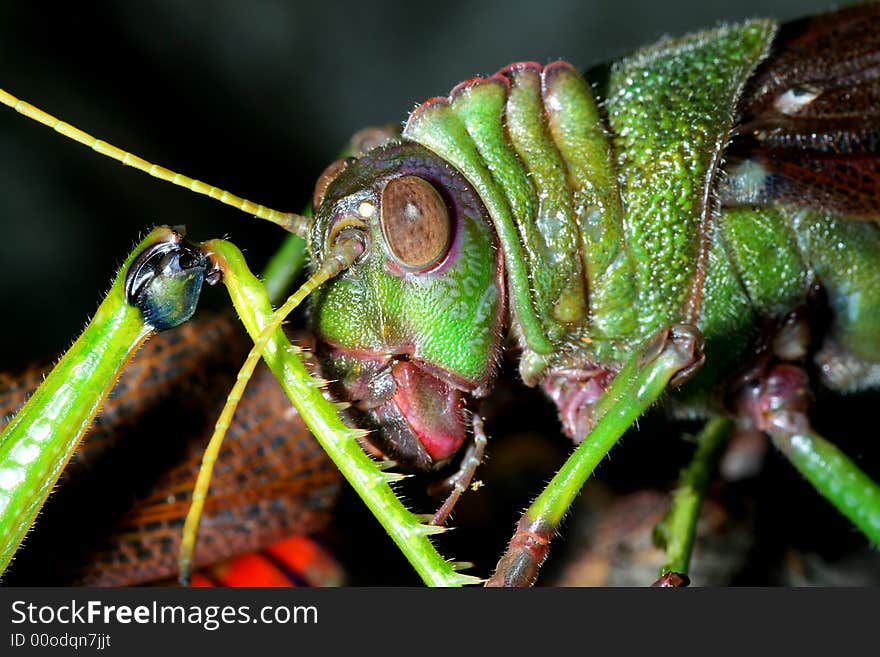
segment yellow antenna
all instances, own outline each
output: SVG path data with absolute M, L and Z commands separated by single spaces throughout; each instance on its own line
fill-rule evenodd
M 346 229 L 352 231 L 338 238 L 325 259 L 312 276 L 273 313 L 262 329 L 239 372 L 234 386 L 215 425 L 215 430 L 205 450 L 191 501 L 191 505 L 185 520 L 179 554 L 179 580 L 188 586 L 192 570 L 195 545 L 201 516 L 209 490 L 213 470 L 224 439 L 245 389 L 270 340 L 286 318 L 311 292 L 352 265 L 363 252 L 365 247 L 362 235 L 365 228 L 362 224 L 358 229 Z
M 295 213 L 286 213 L 271 209 L 234 195 L 226 191 L 152 163 L 95 137 L 0 89 L 0 102 L 21 114 L 54 130 L 64 136 L 80 143 L 103 155 L 144 172 L 151 176 L 188 189 L 198 194 L 204 195 L 262 219 L 267 220 L 305 239 L 309 224 L 309 218 Z

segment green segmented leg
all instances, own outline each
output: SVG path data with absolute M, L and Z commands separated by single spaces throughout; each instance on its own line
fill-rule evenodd
M 322 446 L 426 583 L 433 586 L 455 586 L 480 583 L 478 578 L 456 572 L 457 564 L 448 562 L 438 553 L 429 539 L 430 535 L 443 532 L 444 528 L 423 524 L 420 517 L 406 509 L 388 485 L 400 479 L 402 475 L 384 472 L 361 448 L 357 440 L 364 435 L 362 431 L 349 428 L 340 419 L 336 405 L 326 400 L 321 390 L 322 384 L 311 376 L 300 357 L 300 349 L 290 344 L 283 331 L 278 330 L 268 344 L 263 357 L 308 426 Z M 256 340 L 273 313 L 265 287 L 249 270 L 238 247 L 221 240 L 214 240 L 204 245 L 212 254 L 221 270 L 234 305 L 251 337 Z
M 697 438 L 697 449 L 689 465 L 681 473 L 679 484 L 673 495 L 671 507 L 664 519 L 655 528 L 654 538 L 658 546 L 666 550 L 666 560 L 660 571 L 661 578 L 655 585 L 662 585 L 670 580 L 669 575 L 678 576 L 683 582 L 687 582 L 687 576 L 700 510 L 705 492 L 733 422 L 726 418 L 712 418 L 705 426 Z
M 430 522 L 433 525 L 444 525 L 464 491 L 470 486 L 477 469 L 481 465 L 488 440 L 484 430 L 483 421 L 479 414 L 475 414 L 472 420 L 473 439 L 472 443 L 463 456 L 462 461 L 457 472 L 447 479 L 445 483 L 449 486 L 450 492 L 440 507 L 434 514 Z
M 806 428 L 792 432 L 782 431 L 772 433 L 771 437 L 774 443 L 810 483 L 842 513 L 861 529 L 873 543 L 880 544 L 880 486 L 872 480 L 852 461 L 837 448 L 810 428 Z
M 0 572 L 4 571 L 61 473 L 125 366 L 146 338 L 155 331 L 182 323 L 191 316 L 202 282 L 204 263 L 191 260 L 187 271 L 200 270 L 181 285 L 184 276 L 174 281 L 160 281 L 161 273 L 150 279 L 159 282 L 158 288 L 149 288 L 150 304 L 157 294 L 171 304 L 162 310 L 172 313 L 161 317 L 131 302 L 131 272 L 148 263 L 144 258 L 158 249 L 158 258 L 174 257 L 186 251 L 186 258 L 198 257 L 198 252 L 183 243 L 180 235 L 167 227 L 155 229 L 139 244 L 121 268 L 109 292 L 85 330 L 0 435 Z M 196 295 L 181 303 L 181 292 Z
M 681 324 L 656 334 L 625 364 L 598 401 L 595 408 L 596 423 L 590 432 L 519 521 L 506 553 L 499 562 L 487 586 L 525 586 L 533 583 L 549 549 L 549 544 L 563 517 L 586 481 L 597 466 L 628 428 L 657 400 L 670 384 L 678 384 L 702 363 L 702 337 L 696 329 Z
M 288 316 L 314 290 L 352 265 L 364 250 L 363 240 L 356 236 L 351 235 L 338 239 L 320 267 L 273 314 L 262 328 L 237 376 L 236 381 L 216 422 L 214 431 L 204 452 L 192 498 L 191 506 L 184 524 L 179 557 L 179 580 L 185 586 L 189 585 L 193 563 L 193 555 L 202 512 L 208 495 L 214 467 L 237 408 L 247 385 L 271 338 L 281 327 Z
M 759 427 L 771 437 L 772 441 L 806 479 L 836 508 L 856 525 L 874 544 L 880 544 L 880 486 L 869 477 L 851 460 L 812 428 L 807 413 L 809 391 L 807 374 L 800 367 L 788 364 L 776 365 L 763 379 L 753 417 Z

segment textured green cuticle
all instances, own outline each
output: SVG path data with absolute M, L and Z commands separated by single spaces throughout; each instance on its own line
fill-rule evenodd
M 709 230 L 711 207 L 707 202 L 721 153 L 733 121 L 731 110 L 749 73 L 765 54 L 774 32 L 770 21 L 752 21 L 667 42 L 625 58 L 613 68 L 609 81 L 607 105 L 608 119 L 614 138 L 626 212 L 624 224 L 626 240 L 638 265 L 635 271 L 641 332 L 645 336 L 665 324 L 682 319 L 693 299 L 695 276 L 701 257 L 704 231 Z
M 740 354 L 744 353 L 760 326 L 755 310 L 732 263 L 722 235 L 722 226 L 727 218 L 723 215 L 712 229 L 705 281 L 698 327 L 706 338 L 705 352 L 706 362 L 693 378 L 683 387 L 681 394 L 694 402 L 699 398 L 705 401 L 714 394 L 713 385 L 732 367 L 739 363 Z
M 581 257 L 579 232 L 574 217 L 573 201 L 564 160 L 545 129 L 545 108 L 543 103 L 541 74 L 535 67 L 523 67 L 509 72 L 511 85 L 505 109 L 505 121 L 509 138 L 535 189 L 541 191 L 536 196 L 538 205 L 534 220 L 534 229 L 528 229 L 529 216 L 519 220 L 526 236 L 535 244 L 544 267 L 532 268 L 532 279 L 541 288 L 541 296 L 547 300 L 549 306 L 541 310 L 549 313 L 557 323 L 574 324 L 586 318 L 587 302 Z
M 780 315 L 804 302 L 811 275 L 798 246 L 795 233 L 788 219 L 780 212 L 773 208 L 754 208 L 747 207 L 726 209 L 719 223 L 728 253 L 753 307 L 768 315 Z
M 616 164 L 611 156 L 611 146 L 593 94 L 584 79 L 569 67 L 557 65 L 545 81 L 544 100 L 547 128 L 566 166 L 581 243 L 582 257 L 589 286 L 589 304 L 592 336 L 599 339 L 633 334 L 635 327 L 635 293 L 633 285 L 633 265 L 623 239 L 623 213 L 617 180 Z
M 496 326 L 501 300 L 496 282 L 495 255 L 490 228 L 478 217 L 464 217 L 462 224 L 461 243 L 453 265 L 441 272 L 411 277 L 402 277 L 387 270 L 385 254 L 379 249 L 374 249 L 369 261 L 330 282 L 315 294 L 315 331 L 322 339 L 349 349 L 379 352 L 412 349 L 413 356 L 471 381 L 483 380 L 491 366 L 491 351 L 497 340 Z M 379 244 L 378 227 L 374 227 L 374 243 Z
M 868 362 L 880 362 L 880 269 L 876 264 L 880 259 L 880 227 L 871 222 L 854 220 L 820 213 L 804 209 L 793 214 L 792 224 L 801 249 L 826 293 L 833 316 L 832 333 L 843 349 Z

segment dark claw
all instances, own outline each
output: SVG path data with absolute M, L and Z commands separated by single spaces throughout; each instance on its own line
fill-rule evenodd
M 202 250 L 198 246 L 188 243 L 180 232 L 170 231 L 168 237 L 148 247 L 132 262 L 125 279 L 125 292 L 128 303 L 140 309 L 145 321 L 157 331 L 167 330 L 188 321 L 194 313 L 205 278 L 208 261 Z
M 673 572 L 668 572 L 663 575 L 656 581 L 652 585 L 652 587 L 665 588 L 679 588 L 686 587 L 690 584 L 690 580 L 686 574 Z
M 667 338 L 674 343 L 685 365 L 670 381 L 670 385 L 674 387 L 681 386 L 697 372 L 705 361 L 704 345 L 705 339 L 701 332 L 695 327 L 684 324 L 676 324 L 671 327 Z

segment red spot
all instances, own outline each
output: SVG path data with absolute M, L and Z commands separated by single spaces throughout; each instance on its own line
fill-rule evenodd
M 194 573 L 191 579 L 190 586 L 194 588 L 198 588 L 213 587 L 217 586 L 211 579 L 199 573 Z
M 219 565 L 212 569 L 212 573 L 216 575 L 222 585 L 230 587 L 290 587 L 295 586 L 281 569 L 268 559 L 255 552 L 237 557 L 230 561 Z
M 331 555 L 313 540 L 302 536 L 295 536 L 278 542 L 267 548 L 266 552 L 292 572 L 296 572 L 311 586 L 330 586 L 341 585 L 343 580 L 343 574 L 339 565 Z

